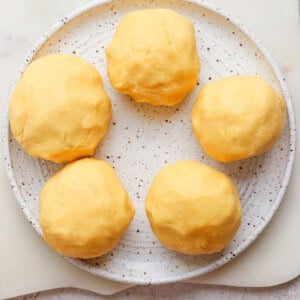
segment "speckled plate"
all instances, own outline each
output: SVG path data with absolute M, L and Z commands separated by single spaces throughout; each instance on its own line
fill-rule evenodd
M 136 215 L 128 231 L 119 244 L 112 252 L 100 258 L 85 260 L 65 258 L 70 262 L 91 273 L 114 280 L 137 284 L 174 282 L 212 271 L 233 259 L 255 240 L 273 216 L 279 205 L 288 184 L 294 158 L 295 142 L 295 123 L 292 105 L 283 78 L 274 62 L 258 41 L 245 30 L 243 26 L 220 10 L 200 1 L 126 1 L 96 1 L 63 19 L 44 36 L 30 54 L 20 74 L 31 60 L 50 53 L 73 53 L 81 56 L 95 65 L 101 73 L 104 80 L 105 88 L 112 100 L 113 118 L 107 135 L 97 150 L 96 157 L 109 161 L 113 165 L 127 188 L 136 208 Z M 193 20 L 197 37 L 198 50 L 202 63 L 201 77 L 197 86 L 182 104 L 175 107 L 155 107 L 144 104 L 139 104 L 113 90 L 106 76 L 106 61 L 104 51 L 122 17 L 131 10 L 155 7 L 165 7 L 173 9 Z M 195 159 L 229 174 L 238 187 L 243 209 L 243 219 L 241 227 L 235 238 L 223 252 L 214 255 L 188 256 L 169 251 L 160 244 L 152 233 L 144 211 L 144 199 L 153 177 L 162 166 L 181 159 Z M 236 74 L 240 75 L 259 74 L 271 83 L 285 97 L 288 108 L 287 123 L 283 134 L 272 150 L 265 154 L 249 159 L 228 164 L 221 164 L 207 157 L 193 136 L 190 121 L 190 111 L 198 91 L 204 83 L 225 76 Z M 39 193 L 46 179 L 57 171 L 61 166 L 42 160 L 34 159 L 26 155 L 10 134 L 8 122 L 4 132 L 5 158 L 11 184 L 23 212 L 37 232 L 41 235 L 41 231 L 38 221 L 39 209 L 38 205 Z

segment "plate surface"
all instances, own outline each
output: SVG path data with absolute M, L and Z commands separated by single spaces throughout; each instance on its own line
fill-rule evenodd
M 112 2 L 96 1 L 62 20 L 44 36 L 28 57 L 22 71 L 31 60 L 50 53 L 73 53 L 81 56 L 96 66 L 102 75 L 105 88 L 112 101 L 113 118 L 108 133 L 98 148 L 95 157 L 109 161 L 114 166 L 136 207 L 136 215 L 127 232 L 117 247 L 109 254 L 99 258 L 87 260 L 65 258 L 74 264 L 94 274 L 114 280 L 138 284 L 174 282 L 209 272 L 228 262 L 250 245 L 268 223 L 278 207 L 288 183 L 293 163 L 295 148 L 295 123 L 292 105 L 285 86 L 284 81 L 274 62 L 257 41 L 246 32 L 242 25 L 228 17 L 225 13 L 200 1 L 194 3 L 185 1 L 147 1 L 117 0 Z M 202 62 L 202 67 L 199 83 L 183 103 L 175 107 L 156 107 L 137 103 L 126 96 L 118 94 L 110 85 L 106 75 L 106 62 L 104 49 L 111 39 L 119 22 L 125 14 L 132 10 L 156 7 L 164 7 L 173 9 L 193 20 L 196 32 L 199 55 Z M 243 209 L 243 218 L 241 228 L 232 243 L 222 252 L 214 255 L 188 256 L 169 251 L 160 244 L 152 233 L 144 211 L 144 201 L 146 193 L 154 176 L 162 166 L 181 159 L 195 159 L 229 174 L 238 187 Z M 267 80 L 285 97 L 288 108 L 288 117 L 286 127 L 280 139 L 270 152 L 253 158 L 228 164 L 219 163 L 207 157 L 193 136 L 190 121 L 190 112 L 199 88 L 205 83 L 224 76 L 258 74 Z M 23 151 L 11 135 L 7 120 L 4 132 L 5 158 L 10 181 L 22 209 L 27 218 L 41 236 L 41 231 L 38 221 L 39 210 L 38 205 L 39 193 L 46 179 L 57 171 L 61 166 L 42 160 L 31 158 Z

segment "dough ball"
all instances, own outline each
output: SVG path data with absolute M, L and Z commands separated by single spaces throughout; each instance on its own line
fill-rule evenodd
M 180 161 L 169 165 L 160 170 L 154 179 L 147 196 L 146 203 L 146 212 L 152 228 L 155 234 L 162 244 L 168 248 L 182 253 L 194 255 L 201 254 L 208 254 L 220 251 L 233 239 L 240 225 L 241 219 L 241 208 L 238 193 L 233 183 L 229 177 L 222 173 L 201 163 L 193 161 Z
M 155 105 L 162 105 L 171 106 L 180 102 L 196 85 L 200 69 L 200 63 L 197 52 L 193 23 L 188 19 L 171 10 L 165 9 L 149 9 L 132 12 L 125 16 L 118 27 L 113 39 L 106 49 L 107 61 L 108 66 L 107 71 L 110 80 L 115 89 L 122 93 L 129 95 L 139 102 L 146 102 Z
M 111 114 L 111 106 L 110 101 L 103 88 L 102 80 L 96 68 L 82 59 L 73 55 L 56 55 L 45 56 L 36 60 L 29 65 L 17 85 L 12 95 L 10 105 L 10 126 L 13 135 L 27 153 L 34 157 L 53 161 L 58 163 L 71 161 L 84 156 L 92 155 L 95 149 L 107 131 Z
M 286 108 L 284 99 L 278 94 L 273 89 L 268 83 L 258 76 L 233 76 L 214 81 L 204 86 L 200 91 L 191 115 L 193 130 L 199 142 L 207 154 L 218 161 L 227 162 L 243 159 L 258 155 L 269 150 L 276 142 L 284 128 L 286 119 Z
M 62 169 L 47 181 L 42 190 L 40 197 L 40 222 L 45 242 L 56 251 L 67 256 L 79 258 L 91 258 L 106 254 L 114 248 L 126 230 L 135 213 L 133 205 L 129 198 L 127 193 L 112 167 L 106 162 L 90 158 L 85 158 L 69 164 Z

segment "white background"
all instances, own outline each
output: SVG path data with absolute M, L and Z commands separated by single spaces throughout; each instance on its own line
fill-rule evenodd
M 300 39 L 299 20 L 296 13 L 298 9 L 296 0 L 212 0 L 210 1 L 227 10 L 234 16 L 242 20 L 266 44 L 277 61 L 286 78 L 293 101 L 299 103 L 300 89 Z M 25 55 L 40 36 L 44 32 L 54 23 L 73 9 L 91 1 L 84 0 L 0 0 L 0 92 L 1 108 L 4 108 L 3 104 L 7 101 L 7 94 L 18 69 L 24 60 Z M 300 299 L 300 278 L 292 283 L 279 287 L 260 290 L 256 289 L 245 289 L 199 286 L 188 284 L 176 284 L 154 287 L 140 287 L 131 289 L 111 298 L 113 299 L 224 299 L 241 298 L 247 296 L 247 299 Z M 87 292 L 76 292 L 72 289 L 41 293 L 38 298 L 45 299 L 62 298 L 69 299 L 76 294 L 80 299 L 102 299 Z M 296 105 L 296 115 L 300 115 L 299 106 Z M 296 12 L 291 15 L 291 8 Z

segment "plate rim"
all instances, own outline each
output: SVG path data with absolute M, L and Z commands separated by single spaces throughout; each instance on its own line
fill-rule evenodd
M 255 241 L 269 223 L 279 207 L 288 186 L 292 172 L 295 158 L 296 146 L 296 120 L 292 101 L 290 97 L 284 77 L 279 68 L 276 62 L 264 45 L 242 22 L 214 4 L 209 3 L 204 0 L 182 0 L 182 1 L 198 5 L 215 13 L 225 18 L 243 32 L 259 49 L 267 61 L 275 75 L 287 104 L 287 111 L 289 118 L 290 149 L 281 187 L 273 203 L 272 209 L 270 209 L 263 223 L 254 230 L 254 237 L 248 239 L 236 248 L 236 257 Z M 21 77 L 24 70 L 42 46 L 46 43 L 48 39 L 70 21 L 84 13 L 95 8 L 112 2 L 112 0 L 95 0 L 72 11 L 51 26 L 38 40 L 26 56 L 24 61 L 18 69 L 16 77 L 12 84 L 8 97 L 5 109 L 5 116 L 3 122 L 1 140 L 3 147 L 3 152 L 6 172 L 8 176 L 9 182 L 18 203 L 28 222 L 31 219 L 35 219 L 26 204 L 19 190 L 13 169 L 10 153 L 9 138 L 10 129 L 9 122 L 9 100 L 17 82 Z M 132 284 L 142 285 L 149 284 L 162 284 L 175 282 L 192 278 L 198 276 L 203 275 L 216 269 L 231 261 L 224 257 L 200 269 L 188 272 L 182 275 L 177 275 L 145 280 L 144 278 L 133 277 L 125 278 L 120 274 L 117 274 L 104 270 L 100 274 L 82 263 L 80 259 L 75 259 L 63 256 L 65 259 L 80 268 L 90 273 L 110 280 Z M 30 222 L 35 231 L 42 237 L 42 233 L 39 226 Z

